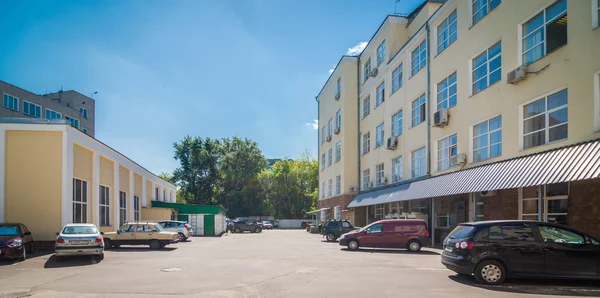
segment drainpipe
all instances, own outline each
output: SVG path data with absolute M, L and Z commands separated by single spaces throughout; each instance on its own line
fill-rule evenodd
M 357 135 L 358 139 L 357 140 L 357 168 L 358 172 L 357 179 L 357 189 L 360 194 L 361 180 L 361 140 L 362 142 L 361 135 L 361 123 L 360 110 L 361 106 L 360 93 L 361 84 L 360 86 L 360 56 L 358 56 L 357 61 Z
M 430 90 L 431 86 L 431 69 L 430 65 L 431 61 L 430 46 L 430 32 L 429 21 L 427 21 L 425 25 L 426 31 L 426 44 L 427 60 L 426 64 L 427 70 L 427 76 L 426 101 L 427 99 L 426 107 L 427 143 L 427 174 L 430 178 L 431 174 L 431 115 L 430 111 L 431 103 L 431 94 Z M 435 245 L 435 206 L 434 202 L 435 198 L 431 198 L 431 214 L 430 212 L 431 220 L 431 246 L 434 247 Z

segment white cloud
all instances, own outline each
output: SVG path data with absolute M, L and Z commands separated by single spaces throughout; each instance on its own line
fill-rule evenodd
M 348 48 L 348 50 L 346 54 L 347 55 L 355 56 L 360 54 L 364 49 L 367 45 L 367 42 L 359 42 L 358 44 L 352 47 Z
M 315 119 L 311 122 L 308 122 L 304 124 L 314 130 L 318 130 L 318 121 L 319 120 Z
M 329 74 L 332 74 L 334 72 L 335 68 L 335 66 L 333 66 L 333 67 L 329 69 Z

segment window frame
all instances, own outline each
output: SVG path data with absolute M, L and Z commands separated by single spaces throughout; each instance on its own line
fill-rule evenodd
M 80 122 L 78 118 L 73 117 L 66 115 L 64 115 L 64 119 L 69 121 L 69 124 L 73 127 L 77 129 L 79 129 L 80 125 Z M 78 124 L 75 127 L 74 123 Z
M 391 122 L 392 136 L 395 137 L 402 135 L 403 131 L 403 111 L 402 109 L 397 112 L 398 113 L 393 114 L 391 118 Z
M 457 23 L 457 9 L 456 9 L 447 16 L 436 28 L 437 56 L 441 53 L 457 40 L 457 34 L 458 30 Z M 447 33 L 447 38 L 441 42 L 440 41 L 441 34 L 445 32 Z M 452 34 L 451 29 L 451 25 L 455 25 L 455 30 Z M 454 14 L 454 20 L 450 23 L 450 19 Z M 454 35 L 454 40 L 450 40 L 452 35 Z M 440 29 L 443 25 L 444 27 L 441 31 Z
M 323 199 L 325 198 L 326 190 L 326 182 L 324 181 L 322 181 L 321 186 L 322 184 L 321 191 L 321 198 Z
M 385 60 L 386 56 L 386 40 L 383 40 L 377 48 L 377 67 L 382 64 Z
M 457 147 L 458 142 L 457 133 L 455 133 L 438 140 L 437 143 L 436 153 L 437 169 L 438 171 L 442 171 L 450 169 L 455 167 L 451 162 L 451 158 L 458 153 L 458 145 Z M 447 149 L 447 158 L 441 158 L 440 155 Z M 447 144 L 444 148 L 442 142 L 447 140 Z M 454 136 L 455 144 L 452 144 L 451 142 Z M 453 156 L 452 152 L 453 147 L 455 149 Z
M 458 96 L 457 75 L 457 71 L 455 71 L 445 78 L 436 85 L 436 107 L 437 111 L 441 110 L 442 108 L 449 109 L 457 105 L 458 101 Z M 446 93 L 446 97 L 440 102 L 440 96 L 444 92 Z M 450 103 L 452 97 L 454 97 L 454 103 L 452 106 Z M 451 96 L 450 92 L 452 87 L 454 87 L 454 92 Z M 454 76 L 454 81 L 450 84 L 450 78 Z M 440 107 L 442 103 L 446 103 L 446 107 Z M 441 89 L 440 87 L 444 83 L 447 85 Z
M 398 90 L 403 87 L 403 63 L 400 64 L 400 65 L 395 68 L 392 72 L 392 93 L 390 94 L 393 94 Z
M 335 178 L 335 193 L 336 195 L 340 195 L 341 193 L 341 175 L 337 175 Z
M 384 163 L 380 163 L 375 166 L 375 170 L 376 178 L 375 182 L 376 186 L 381 186 L 385 185 L 385 168 Z
M 592 0 L 592 29 L 596 29 L 596 28 L 600 27 L 600 0 Z
M 321 129 L 321 144 L 324 144 L 326 139 L 326 126 L 323 126 Z
M 119 226 L 121 226 L 127 223 L 127 193 L 123 191 L 119 191 Z
M 139 196 L 134 195 L 133 199 L 134 207 L 134 219 L 136 222 L 140 220 L 141 219 L 141 215 L 140 200 Z
M 370 76 L 371 68 L 371 57 L 369 57 L 365 63 L 363 65 L 363 80 L 362 84 L 366 83 L 368 80 Z
M 336 129 L 337 129 L 341 130 L 342 120 L 342 110 L 340 107 L 336 113 L 336 121 L 335 126 L 336 124 Z
M 425 38 L 411 53 L 411 78 L 415 76 L 419 71 L 426 67 L 427 63 L 427 43 L 426 45 L 427 40 Z M 425 58 L 421 60 L 421 56 L 424 54 Z M 415 62 L 419 62 L 416 65 Z M 417 53 L 416 57 L 415 53 Z M 417 65 L 417 67 L 414 66 Z
M 470 135 L 471 161 L 474 163 L 484 161 L 502 156 L 502 128 L 503 130 L 502 121 L 502 114 L 500 114 L 485 120 L 479 122 L 471 126 Z M 475 152 L 485 147 L 487 148 L 487 158 L 478 160 L 475 160 Z M 480 137 L 485 136 L 483 135 L 487 135 L 487 145 L 475 149 L 475 140 Z M 484 124 L 485 122 L 488 128 L 486 132 L 481 134 L 475 135 L 475 128 L 480 125 Z M 490 131 L 490 122 L 496 118 L 500 118 L 500 127 Z M 499 155 L 495 156 L 491 156 L 491 146 L 499 144 L 500 148 Z M 496 132 L 500 132 L 500 142 L 492 144 L 491 141 L 491 135 Z
M 104 226 L 111 226 L 110 218 L 111 220 L 110 211 L 110 187 L 106 185 L 101 184 L 99 187 L 99 210 L 105 209 L 104 213 L 104 217 L 102 217 L 102 212 L 99 211 L 99 224 L 101 227 Z
M 385 81 L 382 81 L 376 88 L 376 96 L 375 109 L 380 106 L 385 102 Z
M 363 190 L 368 190 L 370 187 L 370 169 L 366 169 L 362 171 L 361 175 L 362 181 L 362 185 L 361 185 Z
M 327 186 L 327 192 L 328 196 L 326 197 L 332 197 L 333 193 L 332 194 L 333 190 L 332 187 L 333 187 L 332 183 L 332 179 L 328 179 Z
M 333 161 L 333 152 L 332 148 L 330 148 L 328 149 L 327 158 L 328 158 L 327 163 L 327 167 L 330 167 L 332 165 Z
M 72 212 L 73 210 L 72 219 L 72 223 L 87 223 L 89 218 L 88 214 L 89 202 L 89 194 L 88 181 L 77 177 L 73 177 L 72 182 L 73 180 L 72 199 Z M 80 214 L 81 218 L 78 220 L 76 217 L 76 211 L 75 213 L 76 208 L 79 208 L 81 213 Z M 77 185 L 79 181 L 80 187 L 80 193 L 79 191 L 80 196 L 77 198 Z
M 425 146 L 412 151 L 411 152 L 411 178 L 416 178 L 421 177 L 427 174 L 426 171 L 427 165 L 426 154 L 427 156 L 426 148 Z M 417 160 L 419 163 L 419 167 L 415 167 L 415 163 Z M 422 156 L 416 156 L 417 153 L 422 154 Z M 423 174 L 420 174 L 422 170 Z M 419 174 L 421 175 L 416 175 Z
M 392 160 L 392 183 L 399 182 L 403 180 L 403 164 L 402 155 L 401 155 L 393 159 Z
M 411 102 L 411 127 L 415 127 L 422 123 L 426 121 L 427 114 L 426 116 L 426 105 L 427 101 L 425 92 L 423 94 L 419 96 Z M 420 122 L 415 123 L 415 120 L 417 120 Z M 418 111 L 418 115 L 416 115 L 416 111 Z M 416 105 L 414 104 L 417 103 Z
M 335 146 L 335 163 L 339 162 L 341 159 L 341 141 L 338 141 Z
M 568 140 L 569 134 L 568 130 L 569 122 L 568 116 L 569 100 L 568 88 L 565 86 L 550 92 L 524 103 L 519 106 L 519 112 L 520 120 L 519 124 L 520 128 L 519 133 L 519 141 L 521 150 L 526 150 L 563 141 Z M 542 100 L 544 100 L 545 108 L 544 112 L 525 118 L 524 117 L 524 107 Z M 525 136 L 537 133 L 543 131 L 545 134 L 545 143 L 535 146 L 525 148 Z M 538 117 L 543 114 L 544 116 L 544 128 L 530 132 L 525 133 L 525 121 Z M 550 110 L 548 108 L 548 97 L 561 93 L 563 90 L 567 92 L 566 96 L 567 100 L 566 104 L 556 107 Z M 551 127 L 549 124 L 549 114 L 567 108 L 567 121 Z M 555 140 L 549 143 L 549 136 L 550 138 L 549 129 L 561 126 L 566 124 L 567 128 L 567 134 L 566 138 Z
M 46 119 L 63 119 L 63 117 L 62 113 L 56 111 L 48 108 L 45 108 L 45 112 L 44 115 Z M 48 114 L 52 115 L 53 112 L 55 116 L 57 115 L 59 117 L 49 117 L 48 118 Z
M 334 121 L 330 118 L 328 122 L 328 137 L 331 137 L 333 133 L 333 122 L 331 121 Z
M 370 152 L 370 131 L 367 132 L 362 135 L 362 155 L 364 155 Z
M 88 119 L 88 110 L 86 108 L 80 107 L 80 112 L 83 120 L 84 119 Z
M 383 203 L 381 204 L 375 204 L 374 207 L 374 218 L 377 219 L 383 219 L 385 215 L 384 212 L 384 205 Z M 383 230 L 383 225 L 382 227 L 382 231 L 379 232 L 382 232 Z
M 471 96 L 481 93 L 497 83 L 502 81 L 502 40 L 498 40 L 481 52 L 480 52 L 469 60 L 470 84 L 469 91 Z M 478 79 L 475 78 L 475 73 L 479 68 L 486 66 L 486 75 Z M 475 92 L 475 84 L 484 79 L 487 81 L 487 86 L 479 91 Z M 496 69 L 490 71 L 490 61 L 497 59 L 498 57 L 500 60 L 500 66 Z M 481 55 L 486 55 L 486 62 L 479 66 L 475 68 L 475 62 Z M 500 76 L 499 79 L 493 82 L 490 82 L 491 73 L 495 73 L 496 72 L 500 72 Z M 500 51 L 495 55 L 490 57 L 490 50 L 498 45 L 500 46 Z
M 449 229 L 451 225 L 450 224 L 451 215 L 450 212 L 445 212 L 447 213 L 436 213 L 436 227 L 438 228 Z M 446 219 L 446 225 L 441 225 L 440 222 L 441 217 Z
M 518 58 L 519 65 L 529 65 L 534 63 L 540 60 L 545 57 L 549 54 L 566 45 L 567 44 L 563 45 L 548 53 L 547 50 L 547 28 L 549 24 L 562 17 L 566 14 L 568 17 L 568 11 L 567 0 L 557 0 L 553 2 L 537 11 L 536 13 L 529 17 L 523 22 L 519 24 L 518 36 L 519 36 L 518 48 L 519 60 Z M 543 40 L 535 45 L 524 51 L 523 48 L 525 39 L 540 30 L 540 27 L 543 32 Z M 552 6 L 562 1 L 565 1 L 565 10 L 550 20 L 546 20 L 546 11 Z M 528 62 L 526 62 L 523 56 L 528 52 L 536 48 L 543 43 L 543 54 L 535 60 Z M 542 14 L 543 24 L 536 28 L 526 35 L 524 35 L 524 26 L 532 20 Z M 567 25 L 568 27 L 568 20 Z
M 322 153 L 321 156 L 321 171 L 325 169 L 326 165 L 326 158 L 325 153 Z
M 476 1 L 480 1 L 480 0 L 472 0 L 469 6 L 470 16 L 469 20 L 470 24 L 470 27 L 472 27 L 482 20 L 501 4 L 502 2 L 501 0 L 493 7 L 490 10 L 490 4 L 495 0 L 482 0 L 481 1 L 485 1 L 485 7 L 487 11 L 480 19 L 476 20 L 475 19 L 476 14 L 483 9 L 484 5 L 483 7 L 476 11 L 474 9 L 474 4 Z
M 29 101 L 23 100 L 23 108 L 22 113 L 25 115 L 30 116 L 36 118 L 42 118 L 42 113 L 43 109 L 42 106 Z M 34 113 L 30 113 L 32 108 L 34 109 Z M 39 110 L 39 116 L 38 113 L 37 113 Z
M 362 108 L 363 108 L 362 115 L 362 119 L 366 118 L 369 114 L 370 115 L 371 108 L 370 105 L 370 95 L 368 95 L 363 99 Z
M 3 93 L 3 107 L 10 110 L 18 112 L 20 112 L 20 101 L 19 97 L 14 96 L 8 93 Z M 9 102 L 10 100 L 14 100 L 16 103 L 16 109 L 13 107 L 12 106 L 14 105 Z
M 341 77 L 339 77 L 336 82 L 336 88 L 334 96 L 337 97 L 339 96 L 341 99 Z
M 376 142 L 375 147 L 376 149 L 384 145 L 385 143 L 385 127 L 384 123 L 382 123 L 376 127 Z
M 543 199 L 542 208 L 542 221 L 548 222 L 548 216 L 567 216 L 568 219 L 569 209 L 569 198 L 570 194 L 571 186 L 570 182 L 563 182 L 567 184 L 567 194 L 551 196 L 547 196 L 547 184 L 542 186 L 542 201 Z M 524 197 L 523 194 L 522 187 L 519 190 L 519 201 L 518 216 L 519 220 L 523 220 L 523 216 L 535 216 L 534 220 L 538 221 L 539 208 L 538 197 Z M 567 212 L 558 212 L 548 213 L 548 201 L 554 201 L 556 200 L 567 200 Z M 535 201 L 537 213 L 534 214 L 530 213 L 523 213 L 523 201 Z

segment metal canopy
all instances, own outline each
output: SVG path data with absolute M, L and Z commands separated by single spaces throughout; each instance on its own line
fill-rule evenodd
M 328 207 L 326 208 L 322 208 L 320 209 L 307 212 L 305 213 L 308 214 L 315 214 L 319 212 L 331 209 L 332 208 Z
M 398 186 L 357 195 L 348 207 L 356 207 L 400 201 L 452 195 L 476 192 L 509 189 L 596 178 L 600 178 L 600 140 L 594 140 L 552 150 L 462 170 L 414 182 L 403 184 Z

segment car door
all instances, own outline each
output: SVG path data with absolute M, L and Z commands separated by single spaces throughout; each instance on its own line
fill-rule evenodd
M 552 225 L 538 224 L 537 226 L 545 255 L 545 259 L 544 274 L 552 276 L 587 277 L 598 277 L 600 245 L 593 243 L 592 238 L 579 232 L 562 227 Z
M 33 242 L 33 238 L 31 233 L 25 225 L 23 225 L 25 224 L 21 225 L 22 233 L 24 241 L 23 242 L 28 244 L 32 242 Z
M 152 225 L 145 224 L 141 224 L 136 226 L 136 243 L 139 244 L 149 244 L 151 239 L 155 238 L 154 237 L 155 230 Z
M 380 238 L 383 236 L 383 224 L 376 224 L 371 226 L 364 231 L 364 234 L 359 241 L 361 246 L 370 247 L 378 247 L 381 240 Z
M 124 225 L 120 230 L 120 232 L 117 237 L 119 242 L 119 244 L 135 244 L 136 235 L 135 231 L 136 229 L 136 225 L 134 224 L 127 224 L 129 225 Z
M 532 227 L 529 223 L 511 223 L 497 226 L 491 226 L 489 232 L 489 237 L 490 245 L 493 251 L 498 254 L 504 259 L 508 266 L 508 270 L 511 274 L 536 276 L 543 274 L 544 261 L 544 257 L 541 245 L 535 238 Z
M 353 226 L 348 221 L 344 221 L 342 222 L 341 223 L 341 228 L 340 235 L 350 232 L 352 229 L 353 231 Z

